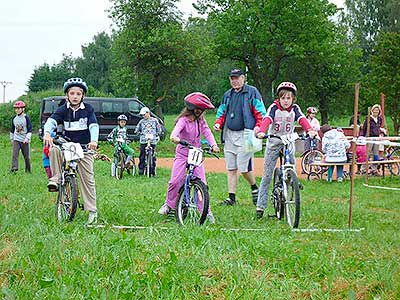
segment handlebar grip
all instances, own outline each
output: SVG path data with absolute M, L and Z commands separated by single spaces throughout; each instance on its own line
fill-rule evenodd
M 191 146 L 191 144 L 186 141 L 182 140 L 180 140 L 179 143 L 180 144 L 184 146 Z

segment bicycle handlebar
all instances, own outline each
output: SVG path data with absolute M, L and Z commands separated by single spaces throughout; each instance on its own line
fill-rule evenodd
M 183 140 L 180 140 L 179 143 L 180 144 L 190 149 L 193 148 L 197 148 L 201 149 L 204 153 L 211 155 L 219 159 L 219 156 L 212 152 L 212 148 L 209 146 L 202 148 L 196 147 L 188 142 Z

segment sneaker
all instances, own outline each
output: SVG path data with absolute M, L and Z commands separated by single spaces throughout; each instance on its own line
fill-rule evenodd
M 162 215 L 168 215 L 171 209 L 166 205 L 168 204 L 163 204 L 159 210 L 158 213 Z
M 47 185 L 48 191 L 51 192 L 57 192 L 58 190 L 58 185 L 57 183 L 53 181 L 49 181 Z
M 215 224 L 215 219 L 212 213 L 209 213 L 207 216 L 207 218 L 210 224 Z
M 256 217 L 257 219 L 261 219 L 263 216 L 264 210 L 259 208 L 257 208 L 256 211 Z
M 89 225 L 97 223 L 97 211 L 89 211 L 89 215 L 87 225 Z
M 252 201 L 254 205 L 257 205 L 258 196 L 259 190 L 257 189 L 253 190 L 252 189 L 251 195 L 252 193 Z
M 304 190 L 304 186 L 302 185 L 303 184 L 299 182 L 298 185 L 300 190 Z
M 343 182 L 343 178 L 341 177 L 340 177 L 336 180 L 339 182 Z
M 219 203 L 219 205 L 230 206 L 232 206 L 236 204 L 236 201 L 232 201 L 229 197 L 227 198 L 223 201 Z

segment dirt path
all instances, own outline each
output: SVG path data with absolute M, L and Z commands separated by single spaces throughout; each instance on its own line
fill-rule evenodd
M 205 166 L 206 172 L 226 173 L 226 169 L 225 162 L 224 158 L 217 159 L 215 158 L 205 158 Z M 254 162 L 255 170 L 255 176 L 261 177 L 263 173 L 264 159 L 262 158 L 255 158 L 255 164 Z M 157 166 L 164 168 L 172 168 L 173 158 L 157 158 Z M 306 179 L 306 175 L 301 173 L 301 158 L 296 158 L 296 168 L 298 176 L 303 179 Z

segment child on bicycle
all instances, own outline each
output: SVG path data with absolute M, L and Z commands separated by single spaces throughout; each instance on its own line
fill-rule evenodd
M 25 172 L 31 173 L 30 152 L 30 144 L 32 133 L 32 125 L 29 117 L 25 113 L 25 108 L 26 106 L 24 102 L 19 100 L 15 102 L 13 106 L 15 110 L 16 116 L 12 119 L 11 123 L 10 138 L 12 145 L 12 153 L 11 172 L 15 172 L 18 171 L 18 165 L 19 151 L 21 150 L 24 158 L 25 164 Z
M 347 156 L 346 151 L 350 146 L 350 144 L 343 133 L 343 132 L 337 129 L 332 129 L 328 124 L 324 124 L 321 128 L 321 131 L 323 135 L 322 142 L 322 151 L 324 154 L 324 161 L 328 163 L 342 163 L 347 162 Z M 337 181 L 342 183 L 343 179 L 343 165 L 336 165 L 337 173 Z M 327 181 L 332 183 L 332 178 L 334 166 L 329 166 L 328 171 L 328 176 Z
M 176 208 L 179 190 L 184 183 L 186 172 L 186 167 L 188 152 L 188 148 L 178 144 L 182 139 L 196 147 L 200 147 L 202 134 L 211 146 L 213 152 L 219 152 L 219 148 L 207 123 L 204 117 L 204 111 L 208 109 L 213 109 L 214 107 L 209 98 L 205 95 L 199 92 L 195 92 L 185 96 L 184 101 L 186 106 L 176 120 L 176 124 L 170 136 L 171 141 L 176 144 L 176 153 L 172 169 L 171 176 L 168 186 L 165 202 L 159 210 L 159 214 L 166 215 L 172 210 Z M 202 180 L 206 184 L 205 172 L 203 164 L 194 169 L 194 175 Z M 215 221 L 210 209 L 207 219 L 213 224 Z
M 146 150 L 148 139 L 150 139 L 150 146 L 154 154 L 155 152 L 156 145 L 160 137 L 158 137 L 161 133 L 161 127 L 157 119 L 153 117 L 151 117 L 151 113 L 149 107 L 142 107 L 139 114 L 143 116 L 143 119 L 140 120 L 135 129 L 135 134 L 140 134 L 140 141 L 139 139 L 140 144 L 139 165 L 139 175 L 144 175 Z M 156 157 L 157 156 L 153 155 L 152 167 L 150 171 L 150 176 L 155 176 L 156 164 Z
M 119 139 L 123 140 L 121 147 L 123 151 L 126 156 L 125 165 L 129 165 L 133 157 L 134 153 L 133 149 L 128 146 L 127 143 L 127 130 L 126 126 L 127 122 L 128 119 L 126 115 L 122 114 L 117 117 L 118 126 L 115 127 L 110 133 L 107 137 L 108 141 L 115 144 L 117 139 Z M 114 151 L 115 152 L 117 148 L 116 144 Z
M 268 109 L 266 117 L 263 120 L 260 128 L 255 128 L 255 133 L 258 138 L 263 138 L 267 129 L 269 128 L 269 134 L 279 136 L 287 135 L 294 132 L 294 122 L 297 121 L 308 135 L 313 138 L 317 133 L 312 128 L 309 122 L 302 112 L 299 106 L 295 104 L 297 93 L 297 88 L 292 82 L 282 82 L 277 88 L 277 93 L 278 97 Z M 268 195 L 270 183 L 280 152 L 283 147 L 283 144 L 281 140 L 277 138 L 269 138 L 266 145 L 264 160 L 264 173 L 260 185 L 256 211 L 256 218 L 262 218 L 267 204 Z M 294 153 L 294 144 L 290 156 L 291 164 L 295 164 Z
M 44 144 L 50 147 L 50 164 L 52 175 L 47 185 L 49 192 L 54 192 L 58 190 L 58 185 L 62 167 L 63 157 L 61 150 L 58 146 L 53 145 L 53 139 L 50 134 L 56 129 L 59 124 L 64 124 L 65 137 L 73 142 L 81 144 L 91 150 L 95 150 L 98 144 L 99 128 L 94 111 L 92 106 L 83 102 L 85 96 L 88 90 L 86 83 L 80 78 L 70 78 L 63 84 L 63 90 L 66 96 L 66 103 L 58 108 L 50 117 L 46 122 L 44 126 Z M 93 166 L 94 158 L 93 153 L 86 152 L 83 159 L 78 162 L 79 182 L 80 189 L 84 204 L 84 209 L 89 212 L 88 224 L 96 223 L 97 219 L 96 194 L 95 181 Z

